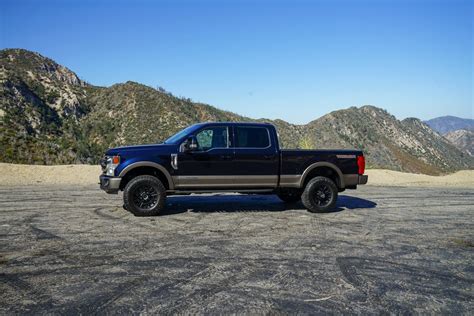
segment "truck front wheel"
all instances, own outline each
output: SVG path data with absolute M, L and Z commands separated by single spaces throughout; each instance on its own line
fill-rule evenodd
M 157 215 L 165 207 L 166 197 L 166 189 L 158 178 L 148 175 L 141 175 L 130 180 L 125 187 L 123 196 L 124 202 L 124 208 L 131 212 L 136 216 L 148 216 Z
M 318 176 L 310 180 L 307 184 L 305 188 L 301 197 L 303 205 L 311 212 L 326 212 L 334 208 L 337 200 L 338 192 L 337 186 L 335 184 L 331 179 L 322 176 Z

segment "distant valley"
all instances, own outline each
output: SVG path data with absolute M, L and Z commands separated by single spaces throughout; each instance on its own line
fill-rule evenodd
M 459 149 L 468 153 L 472 156 L 474 156 L 474 119 L 470 119 L 462 118 L 451 116 L 445 116 L 432 119 L 424 122 L 436 131 L 441 134 Z
M 266 121 L 277 125 L 284 148 L 359 148 L 365 151 L 368 167 L 438 175 L 462 169 L 474 169 L 474 158 L 467 153 L 472 146 L 472 129 L 466 129 L 467 133 L 459 132 L 455 135 L 442 135 L 431 128 L 442 126 L 437 122 L 435 126 L 415 118 L 399 120 L 384 110 L 373 106 L 354 107 L 329 113 L 304 125 L 295 125 L 282 120 L 255 119 L 228 112 L 206 104 L 192 102 L 190 99 L 178 98 L 162 89 L 156 89 L 134 82 L 128 82 L 106 87 L 93 86 L 82 80 L 72 71 L 37 53 L 20 49 L 8 49 L 0 51 L 0 161 L 17 163 L 40 164 L 95 163 L 107 148 L 121 145 L 160 142 L 184 127 L 200 121 Z
M 452 132 L 459 130 L 467 130 L 474 131 L 474 119 L 470 118 L 461 118 L 453 116 L 444 116 L 440 117 L 425 121 L 426 124 L 436 131 L 443 135 Z

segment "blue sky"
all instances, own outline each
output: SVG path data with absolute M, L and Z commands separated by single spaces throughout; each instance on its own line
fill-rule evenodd
M 39 1 L 0 1 L 0 48 L 23 48 L 36 51 L 68 67 L 92 84 L 106 86 L 131 80 L 155 87 L 161 86 L 172 93 L 251 117 L 279 118 L 295 123 L 306 123 L 333 110 L 369 104 L 385 108 L 400 119 L 411 116 L 427 119 L 443 115 L 473 118 L 473 1 L 384 0 L 372 1 L 185 1 Z

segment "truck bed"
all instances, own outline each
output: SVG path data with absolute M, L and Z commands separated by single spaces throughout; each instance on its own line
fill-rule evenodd
M 358 174 L 358 169 L 356 162 L 357 156 L 363 155 L 362 151 L 354 149 L 346 150 L 343 149 L 339 150 L 330 149 L 312 150 L 295 150 L 281 150 L 281 175 L 298 175 L 303 173 L 308 166 L 318 162 L 325 162 L 333 164 L 339 168 L 343 174 Z

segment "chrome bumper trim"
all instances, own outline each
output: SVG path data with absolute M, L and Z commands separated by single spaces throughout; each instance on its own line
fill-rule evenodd
M 359 175 L 358 184 L 363 185 L 367 184 L 368 180 L 368 175 Z
M 114 194 L 118 193 L 120 187 L 121 179 L 120 177 L 112 177 L 104 175 L 99 176 L 100 184 L 100 188 L 103 190 L 108 193 Z
M 345 187 L 355 186 L 358 185 L 363 185 L 367 183 L 368 181 L 368 177 L 367 175 L 351 174 L 345 174 L 344 177 Z

